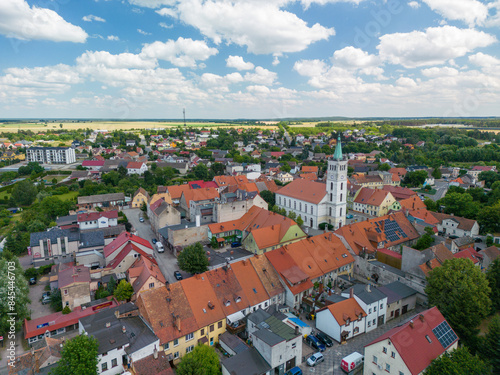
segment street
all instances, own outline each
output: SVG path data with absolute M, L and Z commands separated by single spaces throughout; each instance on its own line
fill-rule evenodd
M 177 281 L 174 276 L 174 271 L 180 271 L 184 279 L 192 275 L 180 270 L 177 263 L 177 259 L 164 244 L 165 250 L 163 253 L 158 253 L 156 246 L 152 243 L 152 239 L 155 238 L 159 240 L 154 234 L 153 230 L 151 228 L 150 222 L 147 218 L 142 224 L 139 220 L 140 216 L 143 212 L 138 208 L 124 208 L 123 211 L 135 230 L 135 234 L 140 237 L 149 241 L 153 249 L 154 258 L 157 262 L 160 269 L 165 278 L 169 283 L 173 283 Z
M 341 345 L 334 341 L 334 345 L 330 348 L 328 348 L 323 353 L 325 360 L 314 367 L 310 367 L 304 362 L 299 366 L 303 371 L 303 373 L 328 374 L 344 374 L 340 366 L 342 358 L 354 352 L 360 353 L 364 355 L 364 346 L 368 344 L 389 330 L 409 320 L 417 314 L 426 309 L 421 306 L 417 305 L 415 310 L 409 312 L 397 318 L 391 320 L 387 323 L 367 333 L 362 334 L 349 340 L 346 345 Z M 307 344 L 303 341 L 303 347 L 307 347 L 309 349 Z M 314 325 L 316 321 L 307 323 L 311 325 Z M 304 353 L 306 348 L 304 348 L 302 353 Z

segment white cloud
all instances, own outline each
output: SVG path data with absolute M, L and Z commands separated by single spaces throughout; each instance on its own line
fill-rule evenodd
M 380 62 L 380 60 L 377 56 L 369 54 L 361 49 L 349 46 L 339 50 L 335 51 L 333 55 L 332 61 L 340 66 L 347 67 L 352 67 L 361 68 L 377 66 Z
M 447 19 L 462 21 L 470 26 L 477 24 L 483 24 L 488 15 L 488 7 L 483 3 L 477 0 L 421 0 L 424 2 L 434 11 Z
M 146 59 L 139 55 L 128 53 L 124 53 L 115 55 L 105 51 L 94 51 L 96 52 L 87 51 L 76 59 L 77 65 L 83 68 L 94 67 L 103 67 L 115 69 L 133 68 L 134 69 L 149 69 L 154 68 L 158 65 L 156 59 Z
M 232 68 L 234 68 L 240 71 L 243 70 L 251 70 L 254 68 L 254 64 L 250 62 L 245 62 L 243 58 L 244 57 L 230 55 L 226 60 L 226 66 Z
M 169 17 L 177 18 L 177 13 L 174 9 L 168 8 L 163 8 L 155 12 L 162 16 Z
M 280 8 L 285 1 L 270 2 L 264 1 L 257 1 L 251 2 L 239 0 L 218 1 L 214 0 L 184 0 L 177 3 L 175 7 L 163 9 L 158 13 L 171 16 L 177 15 L 181 21 L 198 29 L 202 34 L 211 39 L 217 44 L 224 42 L 247 47 L 248 52 L 258 54 L 280 54 L 290 52 L 298 52 L 304 50 L 312 43 L 327 39 L 334 34 L 334 28 L 326 28 L 317 23 L 311 26 L 294 14 Z
M 24 40 L 48 40 L 58 42 L 66 41 L 80 43 L 85 42 L 88 36 L 86 32 L 81 28 L 67 22 L 58 14 L 54 11 L 46 8 L 32 7 L 24 0 L 0 0 L 0 33 L 9 38 L 14 38 Z
M 204 41 L 198 40 L 193 40 L 189 38 L 184 38 L 180 37 L 175 41 L 170 39 L 166 43 L 158 41 L 150 44 L 146 44 L 142 49 L 141 56 L 163 60 L 171 62 L 174 66 L 196 68 L 196 61 L 205 61 L 210 57 L 218 53 L 217 49 L 209 47 Z
M 107 40 L 112 41 L 119 41 L 119 37 L 114 35 L 109 35 L 108 37 L 107 35 Z
M 153 35 L 149 32 L 147 32 L 141 29 L 137 29 L 137 32 L 143 35 L 149 36 L 147 35 Z
M 255 69 L 254 73 L 247 72 L 244 77 L 245 80 L 248 81 L 258 84 L 263 85 L 270 85 L 274 84 L 274 83 L 277 78 L 277 73 L 273 72 L 270 71 L 262 67 L 258 66 Z
M 497 58 L 483 53 L 477 53 L 477 54 L 469 56 L 468 58 L 471 63 L 477 66 L 490 68 L 488 67 L 500 67 L 500 59 Z
M 409 6 L 414 9 L 416 9 L 420 8 L 420 3 L 416 1 L 410 1 L 409 3 L 408 1 L 408 6 Z
M 275 66 L 279 65 L 280 64 L 280 60 L 279 60 L 278 56 L 275 55 L 273 58 L 272 65 Z
M 94 22 L 92 21 L 101 22 L 106 22 L 106 20 L 100 17 L 93 15 L 87 15 L 82 18 L 83 21 L 88 22 Z
M 169 25 L 163 22 L 161 22 L 160 21 L 159 26 L 166 29 L 170 29 L 174 27 L 173 26 L 172 24 L 170 25 Z
M 427 28 L 425 32 L 419 31 L 415 31 L 408 33 L 403 33 L 387 34 L 380 37 L 380 43 L 377 47 L 381 58 L 393 64 L 400 64 L 407 68 L 412 68 L 430 65 L 443 64 L 448 60 L 463 56 L 477 48 L 488 46 L 496 42 L 496 38 L 493 36 L 484 32 L 471 29 L 461 29 L 451 26 Z
M 435 78 L 440 77 L 448 77 L 457 76 L 460 72 L 456 69 L 448 67 L 431 67 L 433 68 L 422 69 L 422 74 L 427 77 Z
M 129 4 L 148 8 L 158 8 L 162 6 L 168 5 L 172 5 L 176 2 L 175 1 L 167 0 L 129 0 Z

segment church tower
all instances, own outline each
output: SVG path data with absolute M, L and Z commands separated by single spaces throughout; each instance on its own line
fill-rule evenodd
M 337 229 L 346 224 L 347 198 L 347 172 L 348 166 L 347 159 L 342 154 L 342 148 L 339 134 L 334 154 L 332 158 L 328 160 L 328 164 L 326 184 L 327 200 L 327 213 L 329 223 L 333 225 L 334 229 Z

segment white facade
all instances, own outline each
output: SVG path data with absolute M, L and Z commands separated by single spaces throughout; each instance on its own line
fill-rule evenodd
M 139 168 L 127 168 L 127 174 L 130 175 L 135 175 L 133 174 L 141 175 L 145 173 L 148 169 L 146 163 L 142 163 L 141 167 Z
M 288 369 L 292 367 L 297 366 L 301 363 L 302 353 L 302 336 L 300 335 L 288 341 L 284 340 L 276 345 L 272 346 L 261 340 L 255 335 L 255 334 L 251 334 L 252 344 L 258 351 L 270 366 L 274 369 L 279 368 L 286 372 L 285 366 L 287 362 L 292 361 L 293 366 L 289 365 Z
M 458 228 L 459 222 L 453 218 L 449 218 L 442 221 L 437 227 L 439 231 L 443 231 L 449 235 L 456 235 L 460 237 L 468 236 L 473 237 L 479 235 L 479 225 L 475 222 L 470 231 L 461 229 Z
M 44 164 L 70 164 L 76 162 L 75 150 L 70 147 L 31 147 L 26 150 L 26 160 L 29 162 L 36 162 Z
M 102 216 L 96 220 L 88 221 L 83 221 L 78 223 L 81 230 L 104 228 L 110 227 L 117 226 L 117 218 L 108 218 L 104 216 Z
M 388 343 L 391 340 L 384 340 L 382 341 L 365 347 L 364 360 L 364 366 L 363 375 L 384 374 L 391 373 L 401 375 L 412 375 L 405 363 L 393 345 Z
M 378 327 L 379 324 L 385 324 L 387 317 L 387 297 L 380 300 L 375 301 L 372 303 L 366 303 L 354 293 L 354 297 L 358 303 L 366 313 L 367 315 L 365 319 L 366 324 L 365 328 L 365 332 L 368 332 Z M 349 297 L 349 293 L 342 293 L 342 296 Z
M 365 332 L 366 320 L 363 316 L 359 319 L 352 321 L 339 323 L 334 317 L 332 313 L 327 309 L 323 309 L 325 310 L 318 311 L 316 315 L 316 328 L 329 336 L 338 342 L 342 341 L 341 340 L 341 332 L 348 332 L 347 339 L 350 339 L 356 336 Z

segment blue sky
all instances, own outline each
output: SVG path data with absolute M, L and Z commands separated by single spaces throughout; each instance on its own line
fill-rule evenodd
M 265 118 L 340 116 L 357 117 L 384 116 L 437 116 L 441 117 L 500 116 L 500 0 L 209 0 L 0 0 L 0 118 L 7 118 L 181 118 L 184 107 L 188 118 Z

